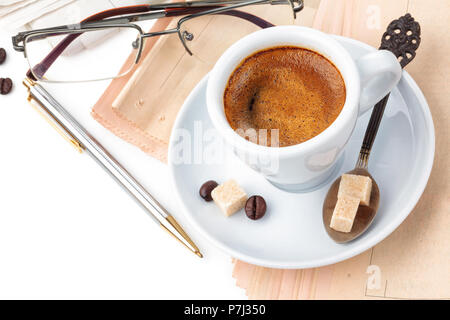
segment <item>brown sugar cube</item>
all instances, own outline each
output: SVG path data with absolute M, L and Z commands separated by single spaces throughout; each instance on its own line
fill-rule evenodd
M 338 194 L 338 198 L 340 198 L 344 195 L 348 195 L 359 199 L 361 205 L 369 206 L 370 202 L 371 193 L 372 187 L 372 181 L 370 177 L 358 175 L 348 174 L 343 174 L 341 178 Z
M 360 201 L 359 199 L 348 195 L 344 195 L 338 199 L 332 217 L 330 224 L 330 227 L 335 230 L 341 232 L 345 232 L 347 233 L 351 231 L 353 224 L 358 208 Z
M 239 186 L 235 180 L 229 180 L 224 183 L 216 187 L 211 193 L 211 195 L 214 201 L 219 207 L 225 215 L 229 217 L 244 207 L 247 200 L 247 195 L 243 189 Z

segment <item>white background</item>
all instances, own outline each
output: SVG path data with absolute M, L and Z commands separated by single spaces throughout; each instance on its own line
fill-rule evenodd
M 192 230 L 180 215 L 178 205 L 172 195 L 168 167 L 118 138 L 91 118 L 90 110 L 107 86 L 108 82 L 45 86 L 133 175 L 177 218 L 201 249 L 206 258 L 200 259 L 163 231 L 146 214 L 88 155 L 78 153 L 26 103 L 26 91 L 21 83 L 27 68 L 24 56 L 12 50 L 10 34 L 0 33 L 0 47 L 7 49 L 8 59 L 0 68 L 0 77 L 11 77 L 14 82 L 14 88 L 10 95 L 0 97 L 0 298 L 75 299 L 172 299 L 246 299 L 244 290 L 237 287 L 232 276 L 232 262 L 230 257 L 214 248 Z

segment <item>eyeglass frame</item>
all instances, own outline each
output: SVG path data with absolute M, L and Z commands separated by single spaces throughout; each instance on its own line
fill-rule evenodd
M 185 49 L 189 54 L 193 55 L 181 33 L 181 26 L 187 21 L 201 16 L 219 14 L 234 16 L 248 21 L 262 28 L 273 27 L 271 23 L 254 15 L 235 9 L 251 5 L 265 4 L 278 5 L 291 5 L 294 17 L 304 8 L 303 0 L 232 0 L 226 1 L 207 0 L 203 1 L 185 2 L 176 3 L 132 6 L 116 8 L 100 12 L 89 17 L 80 23 L 21 32 L 12 38 L 13 46 L 16 51 L 24 53 L 25 58 L 27 58 L 26 44 L 30 37 L 55 35 L 64 33 L 68 35 L 33 69 L 32 65 L 26 75 L 35 81 L 52 82 L 62 82 L 60 81 L 50 81 L 42 78 L 45 73 L 62 53 L 68 45 L 84 32 L 121 27 L 135 28 L 139 33 L 139 46 L 134 64 L 138 63 L 141 57 L 145 38 L 177 33 Z M 135 22 L 170 17 L 182 16 L 186 15 L 178 21 L 176 28 L 169 29 L 156 32 L 145 33 L 140 26 L 131 22 Z M 110 77 L 102 79 L 88 80 L 93 81 L 119 78 L 127 74 L 132 68 L 128 71 L 115 77 Z M 42 66 L 41 76 L 34 75 L 37 66 Z M 84 81 L 61 81 L 65 82 L 86 82 Z

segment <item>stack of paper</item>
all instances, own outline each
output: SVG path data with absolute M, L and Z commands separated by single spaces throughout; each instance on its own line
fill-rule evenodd
M 75 0 L 4 0 L 0 2 L 0 29 L 12 30 L 21 28 L 28 23 L 38 18 L 47 13 L 58 9 L 74 1 Z

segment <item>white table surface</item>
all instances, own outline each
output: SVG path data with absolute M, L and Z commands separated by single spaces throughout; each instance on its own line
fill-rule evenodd
M 26 101 L 26 91 L 21 83 L 27 68 L 23 55 L 12 50 L 10 34 L 0 32 L 0 47 L 7 49 L 8 59 L 0 68 L 0 77 L 11 77 L 14 82 L 14 89 L 8 96 L 0 96 L 0 141 L 2 146 L 0 156 L 0 299 L 246 299 L 244 290 L 237 287 L 232 276 L 232 262 L 230 257 L 213 247 L 191 229 L 180 215 L 178 205 L 172 195 L 168 167 L 112 134 L 90 116 L 90 110 L 107 86 L 108 82 L 45 86 L 75 117 L 95 137 L 177 218 L 201 249 L 206 258 L 200 259 L 163 231 L 147 215 L 121 187 L 86 154 L 80 154 L 35 112 Z

